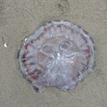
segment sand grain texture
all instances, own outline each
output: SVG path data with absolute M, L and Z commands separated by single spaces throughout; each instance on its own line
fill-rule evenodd
M 107 105 L 107 0 L 0 0 L 0 107 L 106 107 Z M 30 84 L 23 79 L 22 76 L 18 70 L 18 65 L 16 55 L 21 43 L 24 37 L 29 35 L 37 28 L 42 24 L 45 22 L 52 20 L 60 20 L 60 19 L 64 20 L 68 20 L 80 25 L 84 27 L 92 36 L 95 39 L 97 52 L 96 53 L 96 61 L 97 59 L 96 66 L 97 64 L 95 71 L 97 72 L 92 73 L 82 82 L 79 85 L 73 92 L 63 92 L 53 88 L 49 88 L 44 91 L 43 93 L 39 94 L 40 93 L 35 93 Z M 7 44 L 7 48 L 3 46 L 5 42 Z

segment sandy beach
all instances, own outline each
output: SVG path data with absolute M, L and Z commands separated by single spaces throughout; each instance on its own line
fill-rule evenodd
M 107 0 L 0 0 L 0 107 L 106 107 L 107 105 Z M 94 72 L 88 75 L 88 76 L 85 80 L 81 82 L 75 90 L 71 92 L 64 92 L 54 88 L 48 88 L 42 93 L 36 93 L 30 84 L 24 79 L 23 79 L 22 75 L 19 70 L 18 60 L 17 57 L 17 53 L 24 38 L 29 35 L 33 32 L 41 25 L 50 20 L 68 20 L 74 23 L 83 27 L 87 31 L 91 34 L 95 41 L 96 45 L 96 66 Z

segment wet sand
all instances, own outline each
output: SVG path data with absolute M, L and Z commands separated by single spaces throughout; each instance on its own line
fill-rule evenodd
M 107 0 L 0 0 L 0 107 L 106 107 L 107 105 Z M 17 55 L 18 49 L 19 49 L 23 39 L 30 34 L 41 25 L 46 22 L 51 20 L 68 20 L 77 24 L 81 26 L 90 33 L 96 42 L 96 66 L 94 72 L 89 75 L 83 82 L 81 82 L 75 90 L 71 92 L 63 92 L 57 89 L 53 88 L 48 88 L 42 93 L 36 93 L 32 88 L 30 84 L 24 79 L 19 71 Z

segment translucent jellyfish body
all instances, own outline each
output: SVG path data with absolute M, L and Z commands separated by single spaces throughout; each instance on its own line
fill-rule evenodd
M 89 35 L 88 33 L 79 26 L 78 26 L 67 21 L 51 21 L 53 22 L 49 22 L 42 26 L 32 34 L 32 35 L 25 39 L 23 43 L 19 52 L 19 62 L 21 71 L 25 78 L 31 83 L 35 90 L 40 91 L 44 87 L 50 86 L 58 88 L 65 91 L 74 89 L 79 82 L 80 81 L 92 70 L 94 65 L 95 59 L 95 48 L 93 39 Z

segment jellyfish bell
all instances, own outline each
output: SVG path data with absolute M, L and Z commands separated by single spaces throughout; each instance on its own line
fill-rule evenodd
M 19 54 L 19 63 L 21 71 L 24 76 L 32 85 L 36 91 L 40 91 L 44 88 L 42 87 L 52 86 L 60 89 L 65 91 L 74 89 L 81 80 L 85 78 L 86 74 L 88 74 L 93 68 L 95 61 L 95 45 L 93 41 L 92 37 L 88 36 L 90 35 L 80 27 L 71 23 L 72 22 L 64 21 L 52 21 L 42 26 L 31 35 L 22 43 Z

